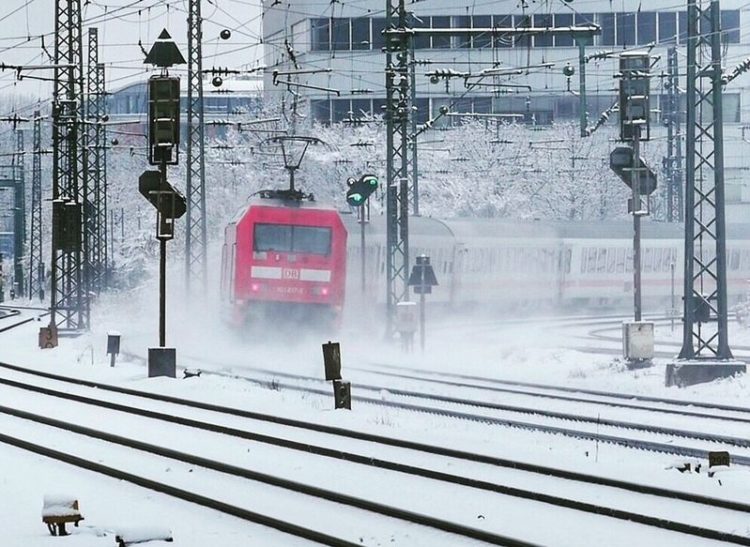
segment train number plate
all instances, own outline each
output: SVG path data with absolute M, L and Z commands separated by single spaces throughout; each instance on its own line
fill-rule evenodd
M 282 271 L 282 278 L 289 280 L 300 280 L 300 269 L 283 268 Z

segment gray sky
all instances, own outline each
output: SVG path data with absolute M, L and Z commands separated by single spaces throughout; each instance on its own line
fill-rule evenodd
M 129 83 L 147 78 L 149 66 L 143 64 L 144 55 L 137 43 L 139 39 L 147 51 L 162 29 L 166 28 L 178 44 L 183 54 L 187 59 L 186 34 L 187 0 L 81 0 L 84 25 L 83 36 L 85 50 L 89 27 L 99 27 L 99 61 L 106 64 L 107 89 L 111 91 Z M 260 0 L 202 0 L 203 28 L 203 67 L 251 68 L 261 61 L 262 47 L 259 43 L 261 20 Z M 54 55 L 54 0 L 1 0 L 0 5 L 0 62 L 8 64 L 51 64 L 51 60 L 42 47 L 42 38 L 49 55 Z M 51 82 L 32 80 L 16 82 L 15 73 L 7 70 L 0 74 L 0 94 L 16 93 L 37 95 L 48 101 L 51 97 Z M 26 72 L 28 75 L 51 77 L 52 70 Z M 232 36 L 227 40 L 220 39 L 219 34 L 222 29 L 232 30 Z M 29 101 L 19 100 L 17 106 L 21 110 Z M 184 66 L 174 72 L 184 76 Z

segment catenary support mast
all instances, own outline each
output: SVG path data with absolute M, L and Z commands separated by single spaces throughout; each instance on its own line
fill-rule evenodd
M 24 135 L 23 131 L 19 128 L 15 129 L 16 136 L 16 154 L 14 158 L 14 172 L 13 177 L 15 181 L 14 196 L 14 292 L 17 298 L 25 293 L 24 263 L 26 259 L 26 206 L 25 157 Z
M 55 11 L 54 89 L 52 106 L 53 120 L 52 138 L 53 142 L 53 232 L 51 252 L 51 324 L 66 330 L 88 329 L 89 325 L 89 304 L 82 273 L 81 231 L 86 222 L 86 212 L 82 205 L 84 194 L 84 176 L 83 156 L 85 148 L 85 133 L 80 127 L 83 111 L 82 41 L 81 0 L 55 0 Z
M 41 114 L 39 110 L 35 110 L 33 114 L 32 155 L 31 211 L 29 257 L 29 298 L 33 299 L 36 294 L 40 300 L 44 300 L 44 275 L 43 252 L 42 221 L 42 195 L 41 172 Z
M 683 342 L 679 357 L 683 359 L 732 359 L 732 354 L 728 343 L 727 316 L 726 240 L 724 208 L 724 176 L 720 10 L 718 1 L 704 2 L 688 0 L 687 95 L 686 152 L 684 318 Z
M 98 60 L 98 28 L 88 28 L 88 49 L 86 91 L 86 124 L 85 128 L 87 140 L 86 161 L 86 205 L 87 221 L 84 227 L 84 242 L 87 286 L 92 293 L 99 293 L 104 287 L 106 264 L 106 209 L 105 204 L 106 194 L 103 187 L 104 155 L 105 142 L 104 137 L 104 67 Z
M 198 282 L 200 289 L 205 288 L 206 282 L 207 259 L 206 255 L 207 233 L 204 150 L 204 114 L 202 76 L 202 33 L 201 0 L 189 0 L 188 31 L 188 80 L 187 131 L 188 136 L 187 149 L 187 200 L 186 267 L 186 283 L 189 291 L 193 281 Z

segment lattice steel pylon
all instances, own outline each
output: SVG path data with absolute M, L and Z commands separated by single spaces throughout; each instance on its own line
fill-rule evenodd
M 189 291 L 192 280 L 200 280 L 201 288 L 205 288 L 207 273 L 207 221 L 206 217 L 204 119 L 202 76 L 202 21 L 200 7 L 201 0 L 189 0 L 188 29 L 188 74 L 187 119 L 187 178 L 186 182 L 187 204 L 187 229 L 185 241 L 186 245 L 186 285 Z
M 13 176 L 15 181 L 14 196 L 14 276 L 13 288 L 17 297 L 25 293 L 24 263 L 26 259 L 26 198 L 24 152 L 24 134 L 22 129 L 16 129 L 16 154 L 13 159 L 14 165 L 14 172 Z
M 708 4 L 695 0 L 688 0 L 687 94 L 685 223 L 685 267 L 683 343 L 679 359 L 697 359 L 727 360 L 733 358 L 728 341 L 727 321 L 726 238 L 724 208 L 724 176 L 720 15 L 719 2 L 715 0 Z
M 55 0 L 55 60 L 52 114 L 53 118 L 52 138 L 53 150 L 53 230 L 51 253 L 51 323 L 65 330 L 89 329 L 89 300 L 82 275 L 81 234 L 86 215 L 83 204 L 83 155 L 85 151 L 85 132 L 80 130 L 83 111 L 82 29 L 80 0 Z
M 414 40 L 410 40 L 409 78 L 410 92 L 410 127 L 411 137 L 408 142 L 411 153 L 408 159 L 409 189 L 409 200 L 412 206 L 411 210 L 414 216 L 420 216 L 419 207 L 419 183 L 418 160 L 417 136 L 418 126 L 416 114 L 417 110 L 416 89 L 416 69 L 417 61 L 415 55 L 415 51 Z
M 85 112 L 86 127 L 85 196 L 86 222 L 84 229 L 85 284 L 92 293 L 100 293 L 105 286 L 107 261 L 107 244 L 106 192 L 103 181 L 103 174 L 105 169 L 104 152 L 106 140 L 104 122 L 105 111 L 104 106 L 104 66 L 98 60 L 98 28 L 88 28 L 88 47 Z
M 33 299 L 35 294 L 42 300 L 44 299 L 44 281 L 42 215 L 41 150 L 41 113 L 37 109 L 33 114 L 32 151 L 31 213 L 29 247 L 29 299 Z
M 408 21 L 404 0 L 386 0 L 386 29 L 396 29 L 395 33 L 386 33 L 386 67 L 385 71 L 386 105 L 386 186 L 387 242 L 386 266 L 387 270 L 387 297 L 386 334 L 389 338 L 393 332 L 393 321 L 396 304 L 408 299 L 409 251 L 409 232 L 408 228 L 409 206 L 409 140 L 411 96 L 410 89 L 410 68 L 411 34 L 406 30 Z
M 683 182 L 682 159 L 682 136 L 680 132 L 681 119 L 679 81 L 679 69 L 677 51 L 677 47 L 669 47 L 667 54 L 667 71 L 665 84 L 666 96 L 663 119 L 667 129 L 667 154 L 663 161 L 667 186 L 666 191 L 666 221 L 671 222 L 681 222 L 683 218 Z

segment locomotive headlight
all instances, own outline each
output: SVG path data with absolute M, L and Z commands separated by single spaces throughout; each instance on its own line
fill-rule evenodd
M 324 286 L 322 287 L 318 286 L 311 288 L 311 294 L 312 294 L 316 296 L 327 296 L 329 293 L 329 288 Z
M 259 283 L 252 283 L 250 287 L 252 292 L 260 292 L 263 288 L 263 284 Z

